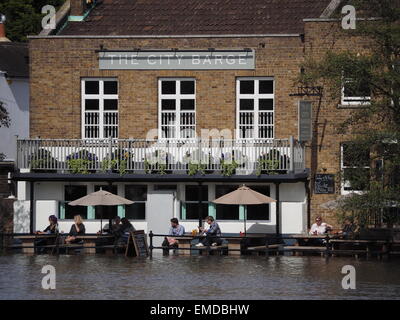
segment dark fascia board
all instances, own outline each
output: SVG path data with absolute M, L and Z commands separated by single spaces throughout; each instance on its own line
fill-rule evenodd
M 121 175 L 117 173 L 93 174 L 69 174 L 47 173 L 22 173 L 16 172 L 13 174 L 11 179 L 17 181 L 23 181 L 38 182 L 42 181 L 55 182 L 155 182 L 159 183 L 166 182 L 200 182 L 204 183 L 211 182 L 254 183 L 258 182 L 267 183 L 269 182 L 274 183 L 292 183 L 302 181 L 307 181 L 310 172 L 307 169 L 306 171 L 299 173 L 268 175 L 239 175 L 225 176 L 216 174 L 196 175 L 190 176 L 186 174 L 129 174 Z

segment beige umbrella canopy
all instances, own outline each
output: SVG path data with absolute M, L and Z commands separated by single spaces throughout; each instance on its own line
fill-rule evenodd
M 277 201 L 245 186 L 241 186 L 236 190 L 225 195 L 213 201 L 214 203 L 219 204 L 244 205 L 256 205 L 270 203 Z
M 211 202 L 218 204 L 239 205 L 254 205 L 265 204 L 269 203 L 276 202 L 276 200 L 262 194 L 247 187 L 243 185 L 236 190 L 225 195 Z M 247 208 L 245 207 L 244 225 L 245 233 L 246 235 L 246 228 Z
M 99 205 L 104 206 L 125 205 L 129 205 L 134 203 L 134 202 L 119 196 L 103 190 L 98 190 L 100 191 L 95 192 L 73 201 L 68 204 L 74 206 L 94 206 Z
M 76 200 L 69 202 L 69 205 L 74 206 L 106 206 L 125 205 L 129 205 L 134 203 L 134 202 L 119 196 L 103 190 L 98 190 L 100 191 L 94 192 Z M 103 228 L 102 225 L 102 210 L 101 213 L 101 233 Z M 111 228 L 111 223 L 110 226 Z

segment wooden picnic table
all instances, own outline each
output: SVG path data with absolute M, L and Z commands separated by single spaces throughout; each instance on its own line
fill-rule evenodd
M 99 240 L 103 239 L 110 240 L 108 239 L 112 239 L 115 237 L 113 235 L 103 234 L 99 234 L 97 235 L 88 235 L 76 236 L 77 241 L 78 240 L 82 240 L 83 241 L 84 253 L 87 254 L 95 254 L 96 252 L 96 244 Z
M 205 237 L 204 235 L 198 235 L 194 236 L 190 234 L 185 235 L 177 237 L 172 237 L 179 241 L 178 242 L 179 254 L 186 255 L 191 255 L 191 244 L 192 240 L 197 239 L 201 239 Z M 225 239 L 228 243 L 227 247 L 228 249 L 228 255 L 235 256 L 242 254 L 240 250 L 241 248 L 241 243 L 244 238 L 243 236 L 221 236 L 221 239 Z M 253 238 L 265 238 L 265 234 L 256 235 L 258 234 L 250 234 L 246 237 Z M 221 246 L 211 248 L 216 249 L 221 248 Z M 196 249 L 200 250 L 205 249 L 201 247 Z
M 39 239 L 48 239 L 55 240 L 57 236 L 56 234 L 33 234 L 29 235 L 25 235 L 15 236 L 14 238 L 21 240 L 22 244 L 22 252 L 25 254 L 34 254 L 35 252 L 35 241 Z

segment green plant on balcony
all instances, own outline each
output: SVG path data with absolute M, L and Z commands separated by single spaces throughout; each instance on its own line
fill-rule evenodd
M 167 170 L 169 161 L 172 157 L 171 155 L 162 150 L 155 150 L 154 152 L 148 155 L 146 155 L 144 162 L 145 173 L 148 174 L 152 173 L 153 174 L 159 174 L 163 175 L 169 173 L 169 170 Z
M 36 171 L 34 170 L 39 170 L 42 172 L 53 172 L 57 170 L 58 162 L 52 155 L 50 151 L 41 148 L 36 151 L 30 155 L 30 166 L 31 170 Z
M 105 159 L 102 160 L 101 165 L 101 171 L 104 172 L 110 171 L 117 172 L 121 175 L 125 175 L 127 171 L 128 161 L 132 161 L 133 157 L 133 154 L 124 151 L 120 149 L 116 149 L 111 155 L 111 160 L 109 156 Z
M 206 165 L 204 164 L 199 163 L 195 163 L 189 162 L 188 165 L 188 175 L 192 176 L 197 174 L 198 173 L 202 174 L 200 175 L 205 175 L 206 173 Z
M 223 158 L 220 162 L 221 170 L 221 174 L 224 176 L 232 176 L 234 173 L 235 175 L 236 170 L 239 166 L 239 165 L 236 161 L 232 160 L 223 160 Z
M 284 173 L 287 163 L 288 159 L 286 155 L 282 156 L 278 150 L 271 150 L 267 153 L 264 153 L 258 158 L 257 163 L 256 175 L 267 174 L 271 175 L 272 174 Z
M 70 169 L 71 173 L 78 174 L 87 174 L 92 171 L 90 169 L 91 165 L 94 169 L 95 168 L 97 163 L 97 156 L 91 153 L 86 150 L 81 150 L 77 152 L 68 156 L 67 157 L 66 161 L 69 169 Z

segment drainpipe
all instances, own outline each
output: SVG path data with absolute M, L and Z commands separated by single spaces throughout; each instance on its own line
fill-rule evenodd
M 198 214 L 199 224 L 199 228 L 202 227 L 203 223 L 202 214 L 202 182 L 199 182 L 198 185 Z
M 36 182 L 32 181 L 30 183 L 30 233 L 33 234 L 34 232 L 34 183 Z
M 276 203 L 276 235 L 279 236 L 281 232 L 280 231 L 281 228 L 280 223 L 280 200 L 279 187 L 280 183 L 278 182 L 276 182 L 275 185 L 276 195 L 275 193 Z

